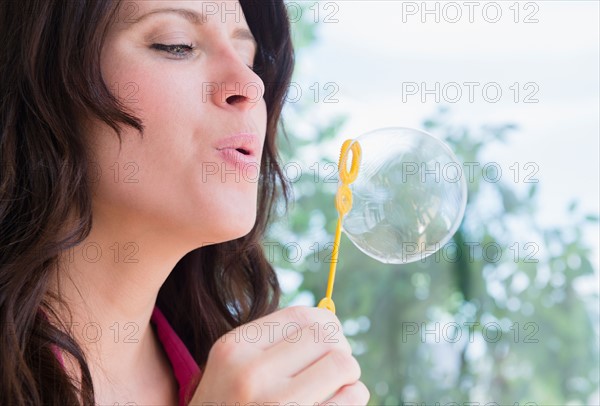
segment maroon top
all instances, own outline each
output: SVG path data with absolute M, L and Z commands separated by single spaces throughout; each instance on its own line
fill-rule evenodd
M 192 395 L 191 391 L 195 389 L 191 387 L 196 375 L 201 376 L 201 371 L 185 345 L 175 332 L 159 308 L 155 306 L 152 313 L 150 322 L 156 327 L 157 335 L 170 362 L 179 387 L 179 406 L 186 406 L 185 400 L 187 394 Z M 62 355 L 53 345 L 52 349 L 62 365 L 64 366 Z
M 190 399 L 193 392 L 190 392 L 196 388 L 191 387 L 196 376 L 201 376 L 201 370 L 193 358 L 185 345 L 178 336 L 158 307 L 155 305 L 151 318 L 151 322 L 155 324 L 159 339 L 169 359 L 179 386 L 179 406 L 186 406 L 185 400 L 189 390 Z

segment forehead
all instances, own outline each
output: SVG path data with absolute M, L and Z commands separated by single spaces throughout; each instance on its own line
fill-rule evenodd
M 241 5 L 238 0 L 215 1 L 187 0 L 180 1 L 176 0 L 123 0 L 120 4 L 117 14 L 116 22 L 119 27 L 125 30 L 142 23 L 166 15 L 177 16 L 196 26 L 221 24 L 232 25 L 245 28 L 250 37 L 252 37 L 245 18 Z

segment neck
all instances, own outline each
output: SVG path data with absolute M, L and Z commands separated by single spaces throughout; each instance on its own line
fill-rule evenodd
M 171 242 L 166 236 L 178 234 L 166 232 L 164 227 L 158 232 L 142 225 L 151 222 L 125 220 L 114 215 L 103 216 L 96 211 L 94 215 L 94 225 L 89 236 L 79 245 L 61 256 L 59 271 L 53 279 L 49 289 L 63 300 L 68 308 L 51 301 L 61 320 L 84 351 L 95 385 L 105 382 L 109 385 L 131 384 L 132 379 L 150 366 L 150 358 L 156 365 L 159 345 L 150 325 L 150 320 L 159 289 L 179 260 L 187 253 L 197 247 L 183 244 L 181 240 Z M 110 222 L 107 218 L 116 219 Z

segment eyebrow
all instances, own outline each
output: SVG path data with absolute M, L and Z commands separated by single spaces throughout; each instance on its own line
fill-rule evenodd
M 191 9 L 175 8 L 157 8 L 137 18 L 126 20 L 132 25 L 137 23 L 151 16 L 158 14 L 174 14 L 184 18 L 194 25 L 199 25 L 206 21 L 206 18 L 203 14 Z M 256 49 L 257 43 L 251 31 L 245 28 L 235 28 L 231 38 L 251 41 Z

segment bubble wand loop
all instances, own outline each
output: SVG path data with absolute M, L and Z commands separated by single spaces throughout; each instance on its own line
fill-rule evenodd
M 332 293 L 339 250 L 339 245 L 341 237 L 341 233 L 343 216 L 349 212 L 352 206 L 352 193 L 348 185 L 357 179 L 360 164 L 362 151 L 359 143 L 355 140 L 348 139 L 342 145 L 338 167 L 338 171 L 341 184 L 338 188 L 335 199 L 335 205 L 338 212 L 338 218 L 335 236 L 332 253 L 332 259 L 330 267 L 326 297 L 321 300 L 317 307 L 327 309 L 331 311 L 335 314 L 335 305 L 331 297 Z M 351 150 L 352 158 L 350 171 L 347 170 L 347 165 L 348 155 Z

